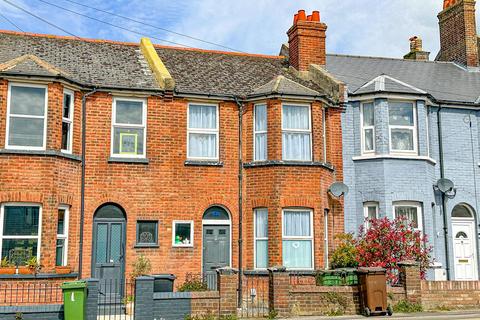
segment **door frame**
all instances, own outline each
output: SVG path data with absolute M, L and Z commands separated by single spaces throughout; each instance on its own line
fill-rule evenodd
M 229 261 L 229 265 L 228 267 L 232 268 L 232 240 L 233 236 L 232 231 L 232 224 L 231 220 L 232 220 L 230 212 L 225 207 L 218 205 L 213 205 L 223 208 L 227 213 L 229 217 L 229 220 L 208 220 L 202 219 L 202 223 L 201 234 L 202 235 L 201 240 L 202 247 L 201 248 L 201 273 L 203 276 L 204 270 L 204 263 L 203 265 L 204 257 L 204 252 L 203 248 L 204 244 L 204 226 L 228 226 L 229 228 L 230 237 L 229 242 L 229 254 L 230 258 Z M 209 209 L 214 206 L 211 206 L 205 210 L 204 213 Z
M 466 207 L 472 214 L 472 218 L 460 218 L 452 217 L 451 225 L 452 229 L 452 235 L 451 239 L 452 239 L 453 266 L 455 274 L 455 280 L 457 280 L 457 276 L 455 266 L 455 235 L 453 232 L 453 228 L 456 223 L 463 224 L 467 223 L 471 225 L 472 235 L 471 234 L 472 240 L 471 242 L 473 247 L 472 250 L 474 256 L 472 260 L 473 270 L 473 278 L 469 280 L 464 279 L 460 281 L 473 281 L 478 280 L 479 276 L 478 271 L 478 262 L 477 243 L 477 239 L 476 222 L 474 214 L 470 208 L 467 205 Z
M 96 232 L 98 223 L 117 223 L 121 222 L 123 226 L 122 234 L 124 243 L 122 252 L 123 258 L 121 270 L 123 276 L 122 278 L 124 282 L 126 278 L 125 272 L 126 268 L 126 244 L 127 240 L 126 236 L 127 222 L 126 214 L 124 209 L 116 204 L 108 203 L 101 206 L 96 210 L 93 218 L 92 229 L 92 236 L 91 267 L 91 271 L 90 273 L 93 279 L 95 277 L 94 273 L 95 269 L 96 259 L 95 255 L 96 251 Z M 119 208 L 124 214 L 124 218 L 96 218 L 97 212 L 107 205 L 113 205 Z

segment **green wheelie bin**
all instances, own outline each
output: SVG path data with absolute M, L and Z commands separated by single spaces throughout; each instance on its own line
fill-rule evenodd
M 64 302 L 64 320 L 82 320 L 86 319 L 86 309 L 87 289 L 87 285 L 85 281 L 74 281 L 72 282 L 65 282 L 61 287 L 63 292 Z

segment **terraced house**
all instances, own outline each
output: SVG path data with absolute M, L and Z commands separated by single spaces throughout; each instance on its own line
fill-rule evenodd
M 333 234 L 344 230 L 342 200 L 331 196 L 327 190 L 335 182 L 343 180 L 341 116 L 344 87 L 326 72 L 325 29 L 317 11 L 307 18 L 301 11 L 288 33 L 290 46 L 289 57 L 219 52 L 154 45 L 146 38 L 138 44 L 2 31 L 0 35 L 0 256 L 21 265 L 30 257 L 37 257 L 43 267 L 39 278 L 58 278 L 58 266 L 65 266 L 71 272 L 60 277 L 91 277 L 121 281 L 130 275 L 133 264 L 141 254 L 150 259 L 153 273 L 173 273 L 182 280 L 187 272 L 210 274 L 218 267 L 227 266 L 261 269 L 280 264 L 292 269 L 317 269 L 325 266 L 327 248 L 333 246 Z M 3 279 L 22 279 L 22 275 L 2 275 Z
M 429 52 L 423 51 L 421 39 L 415 36 L 411 40 L 411 50 L 403 59 L 327 55 L 327 69 L 338 79 L 347 83 L 349 100 L 342 119 L 343 127 L 343 149 L 345 182 L 351 190 L 345 199 L 345 227 L 347 232 L 356 232 L 361 225 L 368 227 L 365 218 L 406 216 L 428 237 L 433 249 L 434 264 L 428 275 L 429 279 L 478 280 L 479 258 L 478 233 L 480 143 L 479 98 L 480 92 L 479 53 L 475 19 L 475 1 L 469 0 L 445 1 L 443 12 L 438 13 L 441 50 L 433 61 L 429 61 Z

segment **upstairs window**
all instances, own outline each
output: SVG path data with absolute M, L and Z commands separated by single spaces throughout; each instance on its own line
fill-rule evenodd
M 267 107 L 264 103 L 259 105 L 255 105 L 254 110 L 254 161 L 262 161 L 267 160 Z
M 407 222 L 412 224 L 415 229 L 422 231 L 423 229 L 422 213 L 422 209 L 420 203 L 414 202 L 398 202 L 394 204 L 394 218 L 402 217 L 406 217 Z
M 112 156 L 121 157 L 141 158 L 145 157 L 146 135 L 146 101 L 139 99 L 114 98 L 113 107 L 112 138 Z
M 390 102 L 388 107 L 389 109 L 389 118 L 390 148 L 393 153 L 415 153 L 417 148 L 416 129 L 416 112 L 413 103 L 407 102 Z
M 47 86 L 20 84 L 9 84 L 9 90 L 7 108 L 7 123 L 6 148 L 11 149 L 38 150 L 45 150 L 46 145 L 47 109 Z
M 72 151 L 73 129 L 73 119 L 74 99 L 74 95 L 72 91 L 65 90 L 63 100 L 62 123 L 62 147 L 61 145 L 62 152 L 71 153 Z
M 188 125 L 187 158 L 191 159 L 214 160 L 218 159 L 219 130 L 218 113 L 218 105 L 194 104 L 189 104 L 188 117 Z
M 362 135 L 362 149 L 363 153 L 373 153 L 375 150 L 375 143 L 374 110 L 374 103 L 363 103 L 361 109 L 361 113 Z
M 312 161 L 311 142 L 311 131 L 310 108 L 309 106 L 290 105 L 282 105 L 282 156 L 283 160 L 302 161 Z

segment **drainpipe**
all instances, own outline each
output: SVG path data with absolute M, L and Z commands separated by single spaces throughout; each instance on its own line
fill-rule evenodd
M 446 261 L 445 265 L 446 273 L 447 280 L 450 280 L 450 271 L 449 252 L 448 229 L 448 221 L 446 209 L 447 208 L 446 203 L 446 195 L 442 191 L 441 195 L 442 199 L 443 223 L 443 227 L 445 247 L 445 251 Z M 439 150 L 439 154 L 440 176 L 443 180 L 445 177 L 444 158 L 443 147 L 442 131 L 441 118 L 441 112 L 442 106 L 440 105 L 437 111 L 437 123 Z
M 237 290 L 238 292 L 237 299 L 238 297 L 237 306 L 240 307 L 242 302 L 242 277 L 243 253 L 242 255 L 243 247 L 243 210 L 242 206 L 243 200 L 243 162 L 242 149 L 243 141 L 242 137 L 243 133 L 243 118 L 244 106 L 243 102 L 240 102 L 238 97 L 234 95 L 234 99 L 238 107 L 238 149 L 239 157 L 238 166 L 238 195 L 238 211 L 239 215 L 238 222 L 239 237 L 238 242 L 238 286 Z
M 93 90 L 84 94 L 82 98 L 82 152 L 81 161 L 82 165 L 81 176 L 81 195 L 80 214 L 79 251 L 79 263 L 78 267 L 79 279 L 83 278 L 82 277 L 83 251 L 84 220 L 85 212 L 85 177 L 86 149 L 86 102 L 88 97 L 98 91 L 95 87 Z

